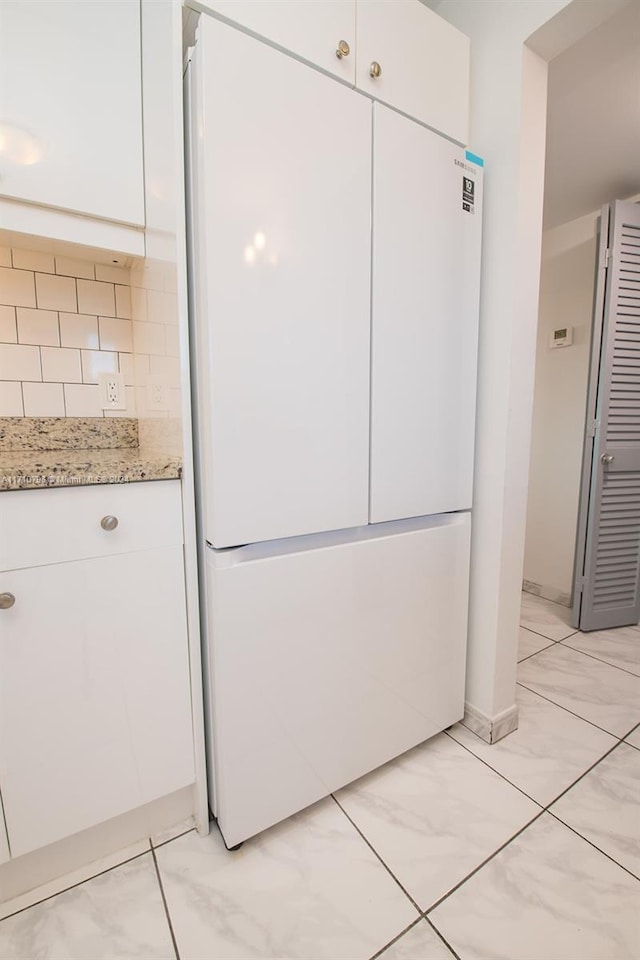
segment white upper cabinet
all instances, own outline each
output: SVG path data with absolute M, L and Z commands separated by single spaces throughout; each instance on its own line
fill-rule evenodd
M 350 84 L 355 84 L 355 48 L 356 0 L 271 0 L 188 0 L 188 5 L 196 10 L 213 12 L 221 18 L 234 23 L 332 74 Z
M 463 149 L 378 103 L 374 109 L 371 473 L 370 520 L 375 522 L 469 509 L 472 501 L 481 221 L 481 171 L 466 162 Z
M 135 226 L 144 225 L 140 32 L 140 0 L 74 0 L 5 0 L 2 4 L 0 103 L 3 144 L 1 157 L 0 194 L 12 199 Z M 30 231 L 38 231 L 38 224 L 30 222 Z
M 356 86 L 365 93 L 421 121 L 434 129 L 463 144 L 468 143 L 470 41 L 466 36 L 417 0 L 357 0 L 357 33 Z
M 371 130 L 371 103 L 350 89 L 274 49 L 214 19 L 203 16 L 192 68 L 194 72 L 192 127 L 196 135 L 193 164 L 195 238 L 198 383 L 201 417 L 200 429 L 209 485 L 206 498 L 205 536 L 216 548 L 359 525 L 367 522 L 369 405 Z

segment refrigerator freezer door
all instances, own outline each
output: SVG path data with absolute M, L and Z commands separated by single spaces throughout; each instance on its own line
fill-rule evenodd
M 379 104 L 374 106 L 371 470 L 371 523 L 471 508 L 472 496 L 480 263 L 482 170 L 465 161 L 465 150 Z
M 191 182 L 193 232 L 195 339 L 200 444 L 205 466 L 201 481 L 206 539 L 217 548 L 353 526 L 368 522 L 368 485 L 370 287 L 371 103 L 346 87 L 221 22 L 202 17 L 193 60 Z
M 468 513 L 367 527 L 343 534 L 328 534 L 224 551 L 207 550 L 208 639 L 211 663 L 208 688 L 213 720 L 213 761 L 209 757 L 218 822 L 229 847 L 268 827 L 411 748 L 463 717 L 470 524 Z

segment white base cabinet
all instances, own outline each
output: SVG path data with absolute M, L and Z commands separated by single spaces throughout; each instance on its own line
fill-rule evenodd
M 12 607 L 0 611 L 2 670 L 0 676 L 0 784 L 12 858 L 32 851 L 180 789 L 194 781 L 194 767 L 182 549 L 180 541 L 174 545 L 122 553 L 7 571 L 0 575 L 0 590 L 16 597 Z M 3 494 L 7 514 L 9 499 L 27 510 L 29 496 L 45 494 L 55 514 L 57 493 L 73 494 L 78 500 L 78 517 L 87 517 L 87 506 L 108 495 L 104 488 L 84 488 L 71 491 L 29 491 Z M 145 509 L 160 527 L 164 517 L 155 511 L 154 484 L 138 484 L 134 496 L 147 487 Z M 180 512 L 179 480 L 174 483 L 172 509 Z M 114 488 L 114 499 L 126 499 L 127 487 Z M 94 526 L 100 530 L 100 512 L 96 513 Z M 166 489 L 161 494 L 166 509 Z

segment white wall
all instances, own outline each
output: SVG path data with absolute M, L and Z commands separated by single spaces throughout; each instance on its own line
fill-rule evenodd
M 541 244 L 546 108 L 546 61 L 522 45 L 537 30 L 535 48 L 547 58 L 570 45 L 602 19 L 612 4 L 595 0 L 568 4 L 567 0 L 443 0 L 436 11 L 472 38 L 471 148 L 486 159 L 476 471 L 466 703 L 494 723 L 514 709 L 520 594 L 523 567 Z
M 536 371 L 524 571 L 524 579 L 538 586 L 542 595 L 567 605 L 570 601 L 579 494 L 590 345 L 597 237 L 598 211 L 545 232 L 543 242 Z M 549 338 L 554 328 L 573 325 L 573 346 L 559 349 L 549 349 Z

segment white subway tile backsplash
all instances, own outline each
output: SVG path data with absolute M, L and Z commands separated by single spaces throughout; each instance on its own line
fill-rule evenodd
M 36 298 L 33 272 L 14 269 L 0 266 L 0 303 L 8 305 L 32 307 L 36 307 Z
M 132 322 L 128 320 L 106 317 L 99 317 L 99 337 L 101 350 L 114 350 L 131 353 L 133 349 L 133 339 Z
M 23 382 L 24 414 L 28 417 L 65 417 L 65 410 L 63 385 L 59 383 L 41 383 Z
M 82 374 L 80 353 L 78 349 L 52 347 L 42 346 L 41 350 L 42 374 L 43 381 L 65 383 L 63 382 L 82 383 Z
M 179 329 L 177 324 L 173 324 L 165 326 L 165 347 L 167 356 L 174 357 L 179 357 L 180 353 L 179 334 Z
M 165 284 L 167 268 L 165 264 L 155 261 L 146 261 L 144 265 L 142 273 L 142 282 L 139 284 L 148 290 L 163 291 L 165 288 Z
M 131 292 L 129 287 L 120 285 L 115 285 L 116 315 L 119 317 L 127 319 L 132 319 L 132 313 Z
M 35 278 L 38 309 L 47 309 L 73 312 L 77 312 L 76 287 L 76 281 L 72 278 L 48 274 L 36 273 Z
M 58 316 L 57 312 L 49 310 L 17 307 L 17 320 L 18 342 L 24 344 L 59 346 L 59 337 Z
M 45 252 L 0 247 L 0 416 L 127 416 L 136 415 L 167 419 L 168 411 L 153 411 L 148 408 L 147 386 L 151 375 L 166 386 L 173 416 L 179 416 L 181 396 L 180 389 L 179 334 L 175 288 L 165 263 L 135 261 L 131 269 L 110 264 L 97 264 L 82 257 L 59 256 Z M 102 411 L 97 384 L 99 373 L 121 371 L 125 384 L 127 407 L 125 411 Z
M 59 313 L 59 319 L 61 346 L 91 349 L 99 349 L 98 324 L 98 317 L 82 314 Z
M 78 293 L 78 311 L 82 313 L 95 314 L 115 317 L 115 299 L 113 283 L 78 279 L 77 283 Z
M 132 317 L 136 321 L 143 322 L 147 320 L 148 312 L 147 291 L 143 288 L 131 286 Z
M 1 305 L 0 308 L 0 342 L 11 343 L 17 343 L 16 309 L 14 306 Z
M 114 352 L 82 350 L 82 378 L 84 383 L 98 383 L 98 374 L 105 373 L 118 372 L 118 355 Z
M 148 311 L 147 320 L 151 322 L 171 325 L 176 322 L 177 312 L 177 298 L 174 293 L 158 290 L 148 290 Z
M 64 391 L 66 414 L 67 417 L 102 417 L 103 413 L 100 403 L 99 393 L 99 389 L 97 385 L 79 384 L 64 384 Z
M 159 355 L 164 355 L 165 351 L 165 334 L 163 325 L 154 323 L 133 321 L 133 338 L 134 352 L 139 353 Z
M 133 354 L 134 368 L 134 382 L 136 386 L 146 386 L 150 372 L 150 357 L 146 355 L 137 353 Z
M 133 354 L 131 353 L 119 353 L 119 369 L 124 378 L 125 385 L 130 386 L 135 385 L 135 368 Z
M 31 346 L 15 344 L 0 344 L 0 380 L 27 381 L 41 381 L 40 352 L 38 346 Z
M 22 395 L 22 383 L 15 381 L 0 381 L 0 416 L 5 417 L 20 417 L 24 416 L 23 400 Z
M 95 274 L 96 280 L 119 284 L 130 285 L 130 270 L 126 267 L 120 267 L 113 265 L 97 263 L 95 266 Z
M 93 280 L 95 276 L 94 264 L 87 260 L 55 256 L 55 272 L 59 275 Z
M 149 406 L 148 401 L 147 386 L 135 386 L 136 396 L 137 416 L 152 419 L 167 419 L 169 415 L 168 411 L 164 410 L 160 411 Z
M 18 249 L 12 249 L 12 257 L 13 267 L 22 269 L 47 273 L 55 273 L 54 257 L 50 254 L 37 251 Z
M 177 358 L 162 356 L 151 356 L 150 361 L 150 368 L 151 374 L 161 377 L 163 382 L 169 387 L 173 387 L 177 388 L 181 386 L 180 370 L 180 363 Z

